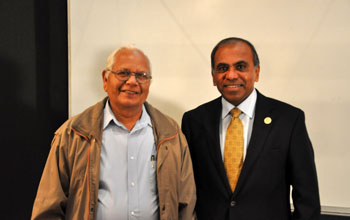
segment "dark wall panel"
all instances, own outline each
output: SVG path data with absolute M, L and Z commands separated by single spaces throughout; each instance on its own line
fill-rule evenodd
M 2 189 L 3 201 L 1 206 L 0 219 L 29 219 L 34 199 L 44 164 L 50 147 L 50 143 L 54 132 L 68 117 L 68 67 L 67 32 L 67 2 L 56 0 L 49 1 L 39 0 L 1 0 L 0 5 L 0 36 L 1 98 L 1 146 Z

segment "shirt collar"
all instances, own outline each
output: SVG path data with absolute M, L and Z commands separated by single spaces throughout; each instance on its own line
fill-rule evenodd
M 222 98 L 221 100 L 222 104 L 222 119 L 224 119 L 229 113 L 232 109 L 236 107 L 238 108 L 246 115 L 251 119 L 253 118 L 256 103 L 257 97 L 257 93 L 255 89 L 254 89 L 250 95 L 240 104 L 238 106 L 234 106 L 223 97 Z
M 115 125 L 116 125 L 125 129 L 126 129 L 124 125 L 116 119 L 112 110 L 109 103 L 109 100 L 107 100 L 104 110 L 103 131 L 104 130 L 105 130 L 109 124 L 113 121 Z M 148 126 L 152 127 L 151 119 L 149 115 L 146 110 L 145 106 L 143 104 L 142 108 L 142 112 L 141 117 L 136 123 L 133 129 L 131 130 L 137 130 L 142 128 Z

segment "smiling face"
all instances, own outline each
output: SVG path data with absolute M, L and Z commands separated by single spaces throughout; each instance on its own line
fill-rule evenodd
M 258 82 L 260 66 L 255 67 L 253 61 L 253 56 L 252 52 L 250 48 L 246 43 L 242 42 L 236 42 L 223 45 L 216 51 L 214 58 L 214 70 L 212 74 L 214 84 L 225 99 L 235 106 L 239 105 L 242 102 L 250 95 L 254 88 L 254 83 Z
M 102 74 L 103 80 L 103 86 L 109 97 L 111 107 L 113 111 L 117 110 L 134 109 L 141 111 L 143 104 L 147 98 L 149 91 L 150 81 L 142 84 L 138 83 L 134 75 L 130 76 L 130 78 L 126 81 L 121 81 L 116 78 L 114 74 L 105 69 Z M 132 49 L 124 48 L 115 54 L 114 59 L 114 63 L 111 70 L 114 72 L 119 72 L 123 70 L 128 70 L 131 72 L 143 72 L 150 73 L 150 65 L 148 60 L 146 56 L 140 51 L 136 49 Z

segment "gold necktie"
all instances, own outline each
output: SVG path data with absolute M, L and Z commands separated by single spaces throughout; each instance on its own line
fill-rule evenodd
M 232 115 L 232 119 L 227 129 L 225 142 L 224 155 L 224 163 L 226 171 L 227 176 L 233 193 L 234 192 L 241 170 L 243 163 L 243 126 L 239 116 L 242 112 L 237 107 L 230 111 Z

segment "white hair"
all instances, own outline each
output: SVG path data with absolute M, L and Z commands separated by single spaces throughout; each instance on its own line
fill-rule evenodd
M 128 44 L 126 45 L 125 45 L 115 49 L 108 57 L 107 59 L 106 68 L 108 70 L 112 70 L 112 68 L 114 64 L 115 59 L 114 58 L 117 53 L 125 49 L 137 50 L 141 52 L 146 58 L 148 61 L 150 69 L 151 69 L 151 65 L 149 60 L 147 56 L 143 53 L 143 51 L 137 48 L 132 44 Z M 105 75 L 106 80 L 107 79 L 110 73 L 110 71 L 107 71 Z

